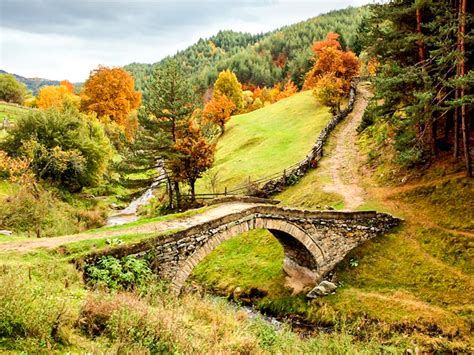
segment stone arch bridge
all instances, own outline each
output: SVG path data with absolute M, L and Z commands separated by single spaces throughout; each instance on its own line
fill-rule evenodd
M 97 258 L 104 255 L 119 257 L 129 255 L 146 256 L 148 260 L 152 260 L 152 267 L 159 276 L 171 282 L 172 290 L 178 294 L 195 266 L 219 245 L 230 238 L 253 229 L 268 229 L 281 244 L 284 250 L 284 271 L 290 278 L 297 278 L 300 283 L 313 286 L 318 282 L 342 260 L 348 252 L 362 243 L 388 230 L 398 224 L 400 220 L 388 214 L 371 211 L 358 212 L 340 211 L 310 211 L 285 208 L 269 205 L 255 205 L 245 210 L 220 217 L 172 234 L 150 238 L 132 245 L 121 246 L 97 252 L 87 257 L 85 263 L 94 263 Z

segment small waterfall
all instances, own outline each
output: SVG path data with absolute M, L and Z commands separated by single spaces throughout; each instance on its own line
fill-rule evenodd
M 132 201 L 125 209 L 117 211 L 116 213 L 108 218 L 106 226 L 113 226 L 120 225 L 131 222 L 135 221 L 139 218 L 137 214 L 139 207 L 147 204 L 153 196 L 154 190 L 159 187 L 162 183 L 166 181 L 167 175 L 164 166 L 164 162 L 160 160 L 157 167 L 158 177 L 142 195 Z

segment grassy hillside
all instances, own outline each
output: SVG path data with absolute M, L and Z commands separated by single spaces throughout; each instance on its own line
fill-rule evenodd
M 209 177 L 217 173 L 218 178 L 217 191 L 222 192 L 226 186 L 231 189 L 246 183 L 249 177 L 254 180 L 276 173 L 282 172 L 285 168 L 296 163 L 304 158 L 315 141 L 320 131 L 324 127 L 331 117 L 326 107 L 320 106 L 312 96 L 311 91 L 306 91 L 280 101 L 274 104 L 253 112 L 232 117 L 226 127 L 226 132 L 218 141 L 214 166 L 207 174 L 207 178 L 201 179 L 198 183 L 197 192 L 210 192 Z
M 405 219 L 405 224 L 389 234 L 368 242 L 353 251 L 337 269 L 339 288 L 335 294 L 309 303 L 304 296 L 294 297 L 283 282 L 282 259 L 283 251 L 277 240 L 267 230 L 256 230 L 239 236 L 221 245 L 194 269 L 193 279 L 218 293 L 233 296 L 237 287 L 245 301 L 253 294 L 267 295 L 252 299 L 260 310 L 272 313 L 298 315 L 307 321 L 337 331 L 344 329 L 361 342 L 372 341 L 381 344 L 390 344 L 400 351 L 416 347 L 432 351 L 471 351 L 474 343 L 472 335 L 474 294 L 474 259 L 472 244 L 472 225 L 474 206 L 474 183 L 454 172 L 435 165 L 407 185 L 399 187 L 399 182 L 383 179 L 384 185 L 379 185 L 365 163 L 353 160 L 345 164 L 362 164 L 361 184 L 368 190 L 365 202 L 359 209 L 376 209 L 394 214 Z M 276 197 L 285 205 L 313 208 L 328 206 L 344 208 L 344 198 L 334 192 L 325 192 L 323 187 L 332 180 L 327 158 L 335 148 L 335 139 L 331 138 L 325 155 L 317 169 L 310 172 L 297 184 Z

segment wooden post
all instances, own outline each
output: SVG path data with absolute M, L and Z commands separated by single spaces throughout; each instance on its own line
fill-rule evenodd
M 224 191 L 224 195 L 227 196 L 227 186 L 226 186 Z

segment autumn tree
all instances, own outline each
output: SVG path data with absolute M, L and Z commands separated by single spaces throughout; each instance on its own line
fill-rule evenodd
M 312 49 L 315 55 L 315 63 L 313 67 L 306 75 L 303 89 L 311 89 L 315 87 L 319 79 L 320 78 L 325 75 L 331 73 L 336 77 L 341 79 L 343 84 L 342 88 L 347 95 L 350 87 L 350 82 L 353 77 L 357 75 L 359 71 L 360 63 L 358 59 L 352 51 L 343 51 L 339 42 L 339 35 L 335 33 L 330 32 L 327 36 L 325 40 L 314 43 Z
M 313 94 L 319 102 L 323 105 L 330 107 L 332 113 L 335 114 L 341 112 L 340 106 L 344 96 L 343 79 L 337 77 L 332 73 L 328 73 L 320 78 L 316 84 L 316 86 L 313 91 Z
M 180 132 L 177 140 L 174 146 L 176 150 L 177 154 L 170 162 L 170 167 L 174 177 L 180 181 L 184 181 L 189 185 L 191 193 L 191 202 L 195 202 L 195 182 L 201 177 L 204 172 L 212 166 L 214 159 L 215 145 L 208 143 L 205 139 L 200 128 L 194 124 L 190 119 L 187 126 L 188 127 Z
M 217 98 L 220 96 L 224 95 L 228 98 L 234 103 L 235 107 L 234 111 L 242 110 L 243 104 L 243 94 L 242 87 L 236 76 L 231 70 L 225 70 L 220 72 L 218 77 L 214 84 L 214 89 L 213 98 Z
M 0 74 L 0 100 L 8 102 L 22 105 L 25 99 L 28 94 L 28 91 L 25 85 L 17 81 L 13 75 L 7 74 Z
M 232 113 L 236 108 L 235 104 L 225 95 L 220 95 L 214 98 L 208 103 L 207 103 L 203 111 L 203 115 L 205 120 L 219 126 L 222 134 L 225 132 L 225 124 L 230 118 Z
M 70 92 L 67 86 L 61 85 L 59 86 L 43 86 L 40 90 L 36 102 L 37 107 L 43 109 L 48 109 L 53 108 L 59 110 L 64 110 L 65 106 L 70 106 L 79 107 L 79 97 Z
M 83 88 L 81 104 L 81 109 L 86 112 L 95 112 L 98 118 L 112 121 L 124 130 L 128 129 L 130 124 L 134 124 L 129 119 L 131 113 L 139 107 L 141 102 L 141 93 L 134 89 L 134 79 L 128 72 L 121 68 L 110 68 L 103 66 L 99 66 L 99 68 L 92 71 Z
M 62 86 L 66 87 L 69 93 L 74 94 L 74 85 L 70 82 L 67 80 L 63 80 L 60 82 L 60 86 Z
M 288 80 L 284 87 L 276 96 L 274 100 L 275 102 L 291 96 L 295 94 L 298 90 L 297 86 L 294 84 L 292 80 Z

